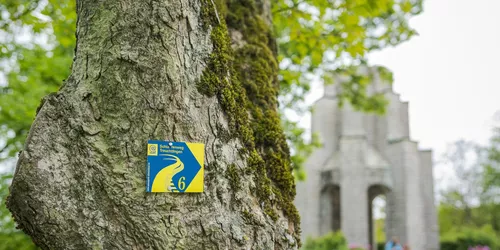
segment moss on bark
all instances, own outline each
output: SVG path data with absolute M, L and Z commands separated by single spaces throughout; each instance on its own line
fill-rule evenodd
M 203 8 L 206 27 L 212 27 L 212 33 L 213 51 L 206 69 L 198 85 L 199 91 L 209 96 L 216 96 L 225 112 L 229 122 L 231 137 L 242 141 L 246 148 L 240 151 L 247 160 L 248 166 L 252 169 L 256 188 L 255 193 L 263 207 L 265 213 L 275 220 L 278 218 L 278 211 L 282 211 L 293 226 L 293 234 L 299 242 L 299 215 L 293 203 L 295 195 L 295 185 L 291 167 L 289 150 L 281 124 L 277 108 L 278 104 L 277 97 L 279 90 L 279 86 L 277 78 L 278 68 L 276 53 L 275 40 L 272 36 L 270 27 L 266 23 L 263 16 L 263 5 L 252 0 L 236 1 L 218 1 L 216 10 L 213 1 L 206 0 Z M 238 32 L 242 34 L 242 41 L 238 41 L 241 45 L 231 49 L 231 41 L 228 35 L 232 32 Z M 229 181 L 237 182 L 238 169 L 232 165 L 228 168 Z M 237 186 L 236 182 L 230 185 Z

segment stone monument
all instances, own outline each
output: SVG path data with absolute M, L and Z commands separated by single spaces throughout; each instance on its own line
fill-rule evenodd
M 402 244 L 408 244 L 412 250 L 439 250 L 439 236 L 434 198 L 432 166 L 432 152 L 428 150 L 419 150 L 418 143 L 410 139 L 408 109 L 408 102 L 400 102 L 399 95 L 393 92 L 391 87 L 379 78 L 377 67 L 363 69 L 363 73 L 372 74 L 374 81 L 370 86 L 369 93 L 383 92 L 389 102 L 385 116 L 381 116 L 359 112 L 347 104 L 339 108 L 335 97 L 338 84 L 326 86 L 324 96 L 315 103 L 312 118 L 312 132 L 318 134 L 323 146 L 310 156 L 305 165 L 306 181 L 297 183 L 297 194 L 295 202 L 301 217 L 302 241 L 309 237 L 317 237 L 332 231 L 341 230 L 350 244 L 376 247 L 374 231 L 372 204 L 375 197 L 379 195 L 386 195 L 386 237 L 397 236 Z

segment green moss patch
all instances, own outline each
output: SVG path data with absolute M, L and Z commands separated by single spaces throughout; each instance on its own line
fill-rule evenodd
M 271 31 L 261 16 L 262 9 L 251 0 L 229 1 L 217 1 L 218 17 L 211 0 L 205 0 L 203 6 L 204 25 L 212 28 L 213 51 L 208 61 L 208 65 L 198 85 L 198 90 L 208 96 L 216 96 L 225 112 L 229 123 L 230 137 L 241 140 L 246 148 L 239 151 L 247 160 L 247 165 L 252 171 L 256 185 L 255 193 L 263 207 L 264 212 L 274 220 L 278 218 L 277 210 L 281 210 L 294 225 L 296 232 L 299 231 L 299 217 L 293 202 L 295 195 L 295 186 L 292 171 L 289 150 L 281 124 L 277 108 L 278 82 L 277 78 L 278 66 L 276 59 L 275 42 L 272 36 Z M 233 164 L 228 166 L 226 174 L 231 186 L 238 186 L 242 172 Z M 243 35 L 244 45 L 233 50 L 230 45 L 228 30 L 238 30 Z

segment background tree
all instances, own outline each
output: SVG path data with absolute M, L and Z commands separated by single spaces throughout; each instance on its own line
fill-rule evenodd
M 442 192 L 442 199 L 444 203 L 451 205 L 457 208 L 461 209 L 465 212 L 463 220 L 465 224 L 472 223 L 472 213 L 471 209 L 479 204 L 479 197 L 482 191 L 481 184 L 481 170 L 480 166 L 481 148 L 472 142 L 461 140 L 451 145 L 445 154 L 443 163 L 451 165 L 453 169 L 454 179 L 448 180 L 450 183 L 449 187 Z
M 483 203 L 500 203 L 500 128 L 494 128 L 494 132 L 489 144 L 485 149 L 487 157 L 483 164 L 484 168 L 483 181 L 483 187 L 484 191 L 482 199 Z
M 495 129 L 492 137 L 488 145 L 484 146 L 480 146 L 471 142 L 463 141 L 458 141 L 449 147 L 447 154 L 445 155 L 446 161 L 453 169 L 454 175 L 454 179 L 446 181 L 453 183 L 442 192 L 442 197 L 439 208 L 439 225 L 442 243 L 441 249 L 454 249 L 481 244 L 489 245 L 492 249 L 496 249 L 500 244 L 497 239 L 500 237 L 500 203 L 498 200 L 498 191 L 495 187 L 496 176 L 495 169 L 497 165 L 498 143 L 498 129 Z
M 483 178 L 482 182 L 483 192 L 480 197 L 481 201 L 481 209 L 480 213 L 485 220 L 485 224 L 490 224 L 493 230 L 497 231 L 500 238 L 500 128 L 496 127 L 493 131 L 493 135 L 489 142 L 489 144 L 484 148 L 486 156 L 485 160 L 482 162 L 483 170 Z

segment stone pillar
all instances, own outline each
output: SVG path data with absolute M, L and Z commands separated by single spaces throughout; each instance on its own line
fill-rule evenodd
M 360 181 L 353 181 L 343 180 L 343 188 L 341 188 L 341 216 L 342 230 L 349 244 L 353 244 L 365 246 L 369 245 L 368 226 L 368 205 L 367 201 L 368 199 L 366 189 L 361 187 L 365 185 Z
M 363 157 L 363 150 L 366 146 L 365 138 L 354 136 L 348 137 L 341 137 L 340 146 L 342 174 L 341 187 L 341 226 L 344 233 L 349 244 L 354 244 L 368 246 L 368 207 L 367 182 L 364 173 L 365 169 Z
M 406 219 L 407 223 L 406 225 L 407 241 L 402 243 L 410 244 L 409 245 L 411 249 L 424 249 L 425 238 L 424 231 L 424 220 L 423 207 L 421 179 L 422 178 L 420 168 L 420 156 L 417 143 L 407 140 L 402 142 L 404 150 L 403 154 L 404 160 L 405 178 L 406 193 L 405 191 L 406 199 Z
M 398 237 L 403 242 L 407 242 L 406 225 L 407 221 L 406 214 L 406 179 L 404 163 L 404 150 L 402 142 L 390 143 L 387 149 L 387 156 L 392 168 L 393 189 L 387 194 L 386 209 L 386 237 L 390 238 L 394 236 Z
M 338 139 L 337 119 L 338 115 L 337 100 L 334 99 L 335 91 L 334 85 L 325 86 L 325 96 L 318 100 L 314 105 L 314 111 L 311 115 L 311 128 L 313 133 L 318 133 L 320 139 L 323 145 L 321 149 L 315 150 L 305 163 L 306 182 L 297 182 L 296 187 L 297 192 L 295 200 L 295 204 L 299 212 L 301 220 L 301 227 L 302 231 L 301 238 L 304 241 L 308 236 L 317 237 L 321 235 L 320 228 L 320 201 L 321 199 L 320 194 L 323 187 L 320 186 L 321 170 L 324 166 L 323 165 L 330 155 L 335 152 Z
M 421 175 L 422 179 L 421 181 L 422 193 L 424 208 L 423 206 L 424 213 L 423 220 L 424 218 L 426 244 L 424 250 L 439 250 L 439 230 L 437 218 L 437 213 L 434 201 L 434 186 L 432 158 L 432 151 L 428 151 L 420 151 L 420 163 Z

